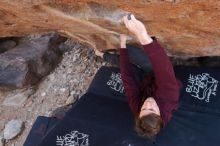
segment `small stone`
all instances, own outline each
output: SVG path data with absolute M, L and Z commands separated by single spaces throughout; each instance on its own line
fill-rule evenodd
M 67 90 L 65 88 L 61 88 L 60 90 L 61 92 L 65 92 Z
M 54 74 L 50 74 L 49 77 L 49 78 L 52 82 L 55 78 Z
M 67 100 L 66 101 L 66 105 L 69 105 L 73 103 L 77 100 L 77 98 L 73 96 L 69 96 Z
M 31 101 L 30 101 L 24 105 L 27 107 L 30 107 L 33 103 L 32 99 Z
M 42 97 L 46 96 L 46 93 L 44 92 L 42 93 L 41 94 Z
M 72 96 L 77 93 L 75 92 L 77 91 L 72 90 L 74 91 L 71 91 L 70 95 Z
M 73 80 L 74 83 L 77 83 L 78 81 L 75 77 Z
M 72 71 L 72 69 L 68 69 L 67 72 L 69 75 Z
M 3 137 L 7 140 L 13 139 L 14 138 L 22 132 L 23 128 L 23 121 L 19 119 L 14 119 L 10 121 L 6 124 L 4 131 Z
M 21 107 L 28 98 L 29 97 L 34 93 L 34 90 L 30 88 L 28 89 L 23 89 L 15 90 L 8 94 L 3 102 L 3 105 L 8 106 L 12 106 Z

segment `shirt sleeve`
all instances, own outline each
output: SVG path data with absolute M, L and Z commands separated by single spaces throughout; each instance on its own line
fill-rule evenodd
M 139 105 L 141 100 L 140 93 L 140 88 L 136 80 L 135 79 L 134 73 L 132 68 L 132 64 L 130 62 L 128 55 L 128 49 L 124 48 L 121 48 L 120 51 L 120 70 L 123 83 L 125 89 L 125 93 L 128 99 L 128 102 L 131 109 L 134 115 L 137 115 L 139 112 Z
M 157 97 L 154 97 L 156 100 L 160 108 L 161 115 L 165 126 L 170 119 L 171 119 L 172 113 L 173 110 L 176 109 L 179 99 L 179 88 L 172 65 L 165 51 L 159 44 L 156 40 L 152 40 L 154 41 L 152 43 L 147 45 L 143 45 L 144 49 L 144 52 L 148 55 L 152 65 L 155 77 L 156 91 L 155 96 Z

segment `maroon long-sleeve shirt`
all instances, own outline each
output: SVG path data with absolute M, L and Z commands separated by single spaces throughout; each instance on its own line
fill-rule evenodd
M 125 47 L 120 49 L 120 69 L 122 77 L 123 84 L 125 89 L 125 93 L 128 99 L 128 102 L 131 109 L 135 116 L 139 116 L 140 109 L 145 99 L 150 96 L 154 98 L 157 103 L 159 107 L 164 127 L 166 126 L 172 115 L 172 111 L 177 108 L 178 103 L 179 99 L 179 86 L 174 73 L 173 67 L 170 61 L 163 48 L 159 44 L 155 39 L 152 43 L 142 46 L 144 47 L 144 51 L 148 56 L 151 62 L 154 74 L 154 77 L 151 75 L 146 76 L 140 85 L 135 79 L 131 64 L 128 57 L 128 51 Z M 154 82 L 152 79 L 155 78 Z

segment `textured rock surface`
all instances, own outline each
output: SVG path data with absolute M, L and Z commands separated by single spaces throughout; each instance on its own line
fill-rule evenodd
M 0 39 L 0 53 L 2 53 L 8 50 L 13 48 L 17 45 L 15 40 L 12 39 L 14 38 L 6 38 L 8 37 Z
M 5 127 L 3 137 L 4 135 L 4 139 L 9 140 L 14 138 L 19 134 L 21 133 L 23 126 L 23 121 L 19 119 L 14 119 L 10 121 L 6 124 L 6 125 Z
M 19 107 L 23 105 L 30 95 L 32 95 L 34 91 L 32 88 L 27 88 L 29 89 L 20 89 L 12 91 L 6 96 L 3 102 L 3 105 L 6 106 L 12 106 Z
M 103 60 L 95 56 L 91 48 L 86 47 L 74 42 L 68 40 L 62 44 L 62 50 L 68 51 L 64 53 L 62 61 L 59 64 L 56 69 L 52 71 L 49 75 L 42 79 L 38 86 L 35 92 L 24 102 L 24 106 L 20 107 L 10 106 L 2 106 L 4 99 L 7 95 L 0 92 L 0 132 L 3 131 L 5 124 L 12 119 L 18 118 L 25 122 L 25 126 L 24 130 L 21 135 L 13 139 L 8 141 L 5 146 L 12 146 L 13 143 L 16 146 L 22 146 L 37 116 L 51 116 L 55 114 L 63 114 L 55 109 L 71 104 L 85 93 L 90 83 L 97 71 L 101 66 L 107 64 Z
M 38 38 L 38 37 L 32 39 L 20 40 L 18 45 L 12 49 L 9 50 L 1 54 L 0 55 L 0 89 L 16 88 L 20 88 L 26 85 L 31 84 L 37 83 L 40 79 L 46 75 L 58 64 L 62 57 L 62 51 L 59 50 L 59 45 L 67 39 L 64 38 L 54 34 L 49 34 L 51 35 L 46 35 Z
M 0 30 L 0 36 L 4 37 L 9 36 L 16 36 L 49 31 L 56 31 L 71 38 L 76 39 L 88 45 L 102 50 L 107 48 L 109 49 L 118 47 L 118 33 L 128 33 L 125 27 L 119 23 L 120 18 L 126 13 L 131 12 L 139 19 L 144 22 L 151 35 L 157 36 L 160 41 L 172 55 L 184 56 L 193 56 L 220 55 L 220 0 L 201 0 L 197 1 L 187 0 L 121 0 L 114 1 L 104 0 L 62 0 L 40 0 L 36 1 L 18 0 L 11 1 L 5 0 L 0 0 Z

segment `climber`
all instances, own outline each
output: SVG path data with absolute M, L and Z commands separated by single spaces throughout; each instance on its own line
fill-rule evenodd
M 116 55 L 102 52 L 95 50 L 95 54 L 101 57 L 105 60 L 115 64 L 119 63 L 123 83 L 130 108 L 134 115 L 135 119 L 135 129 L 139 135 L 148 138 L 152 139 L 158 134 L 161 129 L 165 127 L 170 120 L 172 116 L 172 112 L 178 107 L 179 95 L 179 88 L 174 72 L 172 65 L 162 46 L 160 46 L 158 42 L 155 38 L 151 38 L 148 34 L 146 29 L 143 23 L 138 20 L 131 14 L 123 17 L 123 21 L 128 30 L 135 36 L 144 49 L 130 46 L 126 47 L 126 40 L 127 38 L 125 34 L 120 35 L 120 56 Z

